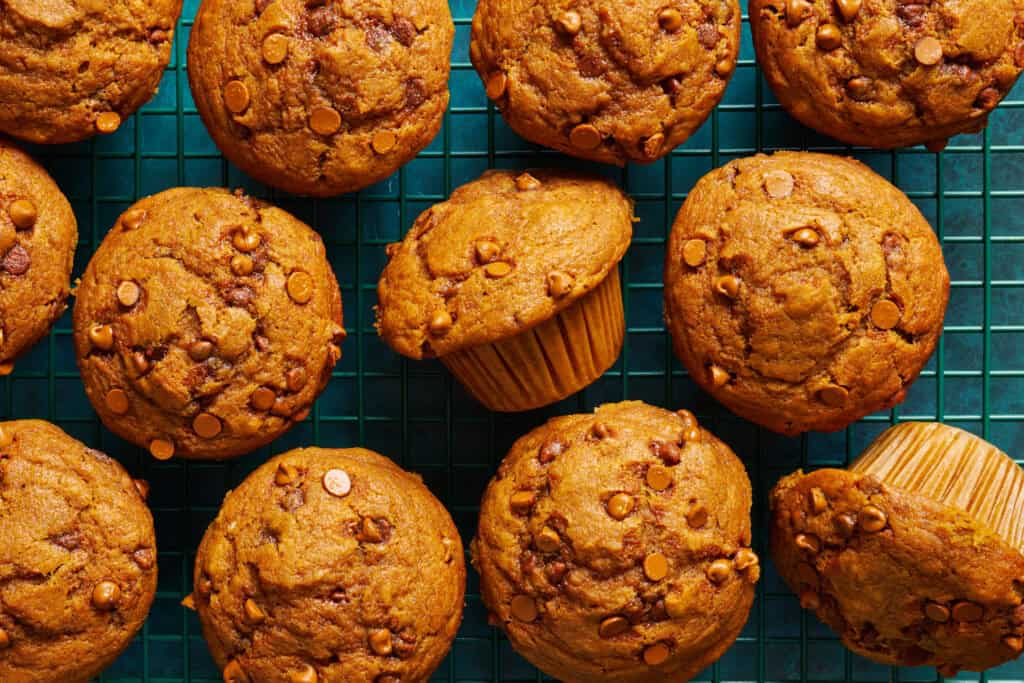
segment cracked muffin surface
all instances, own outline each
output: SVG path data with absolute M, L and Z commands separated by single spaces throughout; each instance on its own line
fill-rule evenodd
M 479 0 L 473 21 L 470 55 L 490 98 L 495 102 L 509 126 L 526 139 L 577 157 L 621 166 L 630 161 L 651 162 L 668 154 L 700 128 L 722 97 L 735 68 L 740 40 L 741 11 L 736 0 L 638 0 L 626 3 L 609 0 L 580 0 L 569 4 L 560 0 Z
M 8 683 L 86 683 L 112 663 L 131 641 L 146 619 L 157 588 L 155 536 L 151 514 L 144 501 L 147 484 L 133 481 L 116 461 L 68 436 L 56 426 L 42 421 L 0 422 L 0 679 Z
M 522 173 L 492 171 L 454 191 L 449 199 L 421 214 L 402 242 L 388 247 L 389 261 L 381 276 L 378 288 L 377 327 L 383 339 L 399 353 L 417 359 L 450 354 L 465 348 L 510 337 L 553 317 L 598 287 L 618 265 L 632 238 L 633 203 L 610 181 L 591 176 L 556 170 L 532 170 Z
M 771 536 L 772 556 L 781 576 L 800 598 L 800 602 L 834 630 L 851 650 L 881 664 L 905 666 L 934 666 L 949 679 L 961 669 L 981 671 L 1017 658 L 1024 649 L 1024 514 L 1024 473 L 1009 457 L 975 435 L 941 424 L 904 423 L 885 432 L 849 470 L 826 469 L 807 474 L 799 471 L 779 481 L 771 495 L 772 519 Z
M 320 237 L 310 228 L 286 212 L 243 195 L 220 189 L 178 188 L 141 200 L 121 216 L 90 261 L 77 290 L 73 321 L 76 353 L 86 391 L 104 424 L 121 437 L 148 449 L 155 457 L 224 458 L 247 453 L 275 439 L 307 415 L 311 405 L 328 382 L 344 337 L 341 295 Z
M 8 374 L 13 368 L 13 362 L 44 337 L 65 310 L 78 235 L 76 219 L 69 202 L 46 171 L 22 151 L 0 138 L 0 374 Z
M 565 682 L 678 683 L 690 679 L 721 656 L 740 633 L 753 601 L 761 566 L 750 546 L 751 487 L 744 466 L 727 446 L 701 427 L 689 411 L 671 412 L 635 401 L 602 406 L 593 414 L 558 417 L 516 441 L 484 495 L 477 534 L 472 546 L 473 564 L 481 574 L 481 593 L 492 623 L 504 629 L 517 651 L 545 672 Z
M 206 533 L 197 553 L 193 600 L 214 660 L 224 669 L 224 680 L 236 683 L 348 683 L 424 683 L 446 655 L 461 621 L 466 576 L 463 546 L 450 515 L 416 475 L 404 471 L 387 458 L 363 449 L 332 450 L 311 448 L 291 451 L 266 462 L 227 496 L 218 516 Z
M 941 149 L 951 136 L 983 130 L 991 112 L 1010 91 L 1024 66 L 1024 0 L 912 0 L 751 0 L 749 10 L 759 63 L 780 104 L 805 125 L 847 143 L 882 148 L 927 144 L 932 149 Z
M 788 152 L 736 160 L 699 181 L 678 215 L 669 243 L 665 274 L 666 319 L 676 351 L 696 382 L 732 411 L 775 432 L 793 435 L 808 431 L 836 431 L 873 412 L 899 404 L 935 349 L 949 296 L 949 277 L 938 240 L 922 214 L 901 191 L 857 161 L 826 155 Z
M 449 99 L 448 82 L 454 27 L 447 0 L 374 0 L 370 2 L 285 0 L 203 0 L 188 44 L 189 77 L 198 110 L 212 137 L 225 156 L 259 181 L 296 194 L 331 196 L 361 189 L 385 179 L 427 147 L 438 133 Z
M 3 0 L 0 4 L 0 131 L 36 143 L 69 143 L 112 132 L 154 95 L 170 58 L 174 29 L 182 8 L 182 0 Z

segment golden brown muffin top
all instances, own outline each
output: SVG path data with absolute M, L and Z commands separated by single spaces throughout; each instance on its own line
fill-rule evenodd
M 159 457 L 225 458 L 247 453 L 275 439 L 305 417 L 315 398 L 327 384 L 343 339 L 341 294 L 319 235 L 285 211 L 222 189 L 176 188 L 142 200 L 123 214 L 93 256 L 77 289 L 73 323 L 76 352 L 87 394 L 107 428 Z
M 697 130 L 718 103 L 735 68 L 740 39 L 741 13 L 737 0 L 634 0 L 630 2 L 584 0 L 568 3 L 558 0 L 480 0 L 474 17 L 470 55 L 491 99 L 496 102 L 508 124 L 524 138 L 581 158 L 622 165 L 629 161 L 649 162 L 665 156 Z
M 70 279 L 77 242 L 77 223 L 70 204 L 47 172 L 28 156 L 0 138 L 0 366 L 3 373 L 10 372 L 10 364 L 46 335 L 52 325 L 66 309 L 66 300 L 70 292 Z
M 605 405 L 592 414 L 558 417 L 516 441 L 484 495 L 472 561 L 481 574 L 481 592 L 493 622 L 505 630 L 518 652 L 549 674 L 567 683 L 606 681 L 618 683 L 677 682 L 687 680 L 722 655 L 745 625 L 760 571 L 757 557 L 750 549 L 751 487 L 743 465 L 727 446 L 698 425 L 689 411 L 674 413 L 638 402 Z
M 521 174 L 494 170 L 452 192 L 450 199 L 421 214 L 402 242 L 388 247 L 389 259 L 378 285 L 377 329 L 385 341 L 399 353 L 415 358 L 442 356 L 464 348 L 508 338 L 552 318 L 600 284 L 623 257 L 632 237 L 633 205 L 626 195 L 608 180 L 557 170 L 532 170 Z
M 448 512 L 415 475 L 406 472 L 386 458 L 364 449 L 331 450 L 311 448 L 290 451 L 263 464 L 226 498 L 218 516 L 204 536 L 196 558 L 194 599 L 210 651 L 227 676 L 240 683 L 290 679 L 324 683 L 426 681 L 450 648 L 461 619 L 466 576 L 462 542 Z
M 846 647 L 880 663 L 907 666 L 934 665 L 948 678 L 961 669 L 984 670 L 1017 657 L 1024 648 L 1024 606 L 1020 589 L 1024 560 L 1018 540 L 995 530 L 1015 528 L 1019 523 L 1001 524 L 1000 517 L 1021 513 L 1021 475 L 1017 466 L 988 443 L 946 426 L 907 424 L 888 431 L 870 448 L 867 457 L 875 462 L 846 470 L 825 469 L 809 474 L 798 472 L 783 479 L 772 493 L 772 557 L 783 578 L 800 595 L 801 602 L 840 635 Z
M 155 593 L 157 581 L 155 536 L 151 514 L 144 502 L 145 483 L 135 483 L 116 461 L 68 436 L 56 426 L 42 421 L 0 422 L 0 654 L 0 680 L 33 683 L 85 683 L 111 664 L 131 640 L 146 618 Z
M 183 5 L 180 0 L 6 0 L 0 3 L 0 132 L 38 143 L 65 143 L 83 140 L 99 133 L 112 133 L 129 116 L 153 96 L 169 61 L 174 29 Z
M 901 402 L 933 351 L 940 334 L 949 293 L 949 278 L 937 238 L 920 212 L 902 192 L 858 161 L 820 154 L 785 152 L 737 160 L 703 178 L 690 194 L 673 227 L 666 262 L 666 318 L 678 353 L 696 382 L 735 413 L 775 431 L 792 435 L 811 430 L 836 431 L 868 414 Z
M 260 181 L 293 193 L 328 196 L 354 191 L 384 179 L 426 147 L 438 133 L 449 98 L 448 83 L 454 28 L 447 0 L 386 0 L 309 2 L 305 0 L 204 0 L 196 17 L 188 50 L 190 83 L 197 108 L 216 143 L 229 159 Z
M 929 143 L 941 147 L 951 136 L 984 128 L 989 113 L 1010 92 L 1024 65 L 1024 0 L 940 0 L 920 3 L 901 0 L 751 0 L 749 10 L 759 63 L 781 104 L 803 124 L 848 143 L 887 148 Z

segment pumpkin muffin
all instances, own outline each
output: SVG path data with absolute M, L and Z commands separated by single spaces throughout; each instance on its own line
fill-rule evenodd
M 750 548 L 751 486 L 743 465 L 726 445 L 700 426 L 689 411 L 674 413 L 636 401 L 599 407 L 594 414 L 557 417 L 516 442 L 485 492 L 472 557 L 481 578 L 481 594 L 493 624 L 503 629 L 518 652 L 549 675 L 567 683 L 678 683 L 688 680 L 715 661 L 732 645 L 748 618 L 760 572 L 758 557 Z
M 1024 66 L 1024 2 L 1013 0 L 950 2 L 863 2 L 859 0 L 750 0 L 749 10 L 758 60 L 780 104 L 803 124 L 846 143 L 881 148 L 891 148 L 925 144 L 937 152 L 956 134 L 978 132 L 986 126 L 989 114 L 1011 90 Z
M 623 4 L 599 0 L 479 0 L 473 22 L 470 56 L 492 99 L 511 128 L 526 139 L 576 157 L 622 166 L 630 161 L 651 162 L 669 154 L 700 127 L 720 101 L 737 64 L 742 15 L 737 0 L 637 0 Z
M 0 422 L 0 576 L 0 680 L 12 683 L 86 683 L 115 661 L 140 629 L 153 601 L 157 585 L 156 550 L 153 520 L 144 500 L 149 485 L 132 479 L 116 461 L 72 438 L 54 425 L 40 421 Z
M 70 279 L 78 236 L 76 220 L 70 204 L 47 172 L 27 155 L 0 138 L 0 376 L 13 371 L 14 361 L 47 335 L 52 326 L 64 312 L 70 291 Z
M 597 379 L 618 359 L 625 334 L 618 266 L 632 238 L 633 207 L 629 199 L 608 180 L 560 171 L 536 170 L 520 174 L 495 170 L 456 190 L 449 199 L 422 214 L 402 242 L 388 246 L 389 260 L 378 285 L 377 330 L 395 351 L 414 359 L 439 357 L 470 393 L 491 410 L 513 412 L 545 406 L 572 395 Z
M 450 515 L 419 479 L 378 454 L 362 449 L 330 450 L 313 448 L 290 451 L 262 465 L 226 498 L 218 516 L 206 532 L 196 557 L 194 603 L 213 657 L 230 683 L 387 683 L 427 681 L 451 647 L 462 616 L 466 574 L 462 543 Z
M 941 674 L 952 678 L 960 668 L 980 671 L 1019 657 L 1024 645 L 1024 607 L 1020 585 L 1024 572 L 1024 473 L 1008 456 L 978 437 L 942 424 L 906 423 L 888 430 L 847 470 L 826 469 L 809 474 L 798 472 L 782 480 L 773 491 L 772 555 L 781 576 L 800 597 L 801 603 L 838 633 L 845 645 L 861 656 L 889 665 L 938 667 Z
M 319 235 L 288 213 L 248 197 L 220 189 L 178 188 L 141 200 L 120 217 L 91 260 L 78 287 L 74 316 L 74 342 L 86 392 L 104 424 L 119 436 L 149 450 L 159 460 L 178 455 L 188 458 L 219 459 L 245 454 L 271 442 L 307 416 L 313 402 L 327 384 L 344 340 L 341 294 Z
M 927 221 L 904 194 L 858 161 L 826 155 L 788 152 L 737 160 L 703 178 L 686 200 L 672 229 L 665 274 L 666 318 L 677 353 L 697 383 L 735 413 L 779 433 L 794 435 L 809 431 L 839 431 L 864 416 L 900 403 L 934 351 L 941 330 L 951 285 L 939 244 Z
M 454 27 L 447 0 L 379 0 L 372 2 L 285 0 L 203 0 L 192 30 L 188 53 L 189 77 L 196 106 L 214 141 L 228 159 L 259 181 L 293 193 L 325 197 L 359 190 L 387 178 L 429 145 L 439 131 L 449 99 L 448 82 Z
M 175 26 L 182 9 L 182 0 L 150 0 L 146 2 L 119 0 L 92 2 L 84 0 L 6 0 L 0 13 L 0 132 L 36 143 L 69 143 L 116 131 L 122 122 L 153 97 L 169 62 Z

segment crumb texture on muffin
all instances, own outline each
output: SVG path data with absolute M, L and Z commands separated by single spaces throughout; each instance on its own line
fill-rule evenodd
M 390 258 L 378 285 L 377 327 L 384 340 L 396 351 L 412 358 L 442 356 L 467 347 L 508 338 L 552 318 L 601 284 L 623 257 L 632 237 L 633 205 L 626 195 L 608 180 L 561 171 L 533 170 L 519 174 L 506 171 L 489 171 L 479 179 L 457 189 L 448 200 L 422 213 L 403 241 L 388 247 Z
M 47 334 L 55 321 L 63 314 L 70 291 L 70 279 L 78 237 L 76 220 L 70 204 L 48 173 L 27 155 L 9 143 L 0 138 L 0 364 L 9 364 L 22 355 Z
M 801 604 L 830 626 L 854 652 L 884 664 L 907 666 L 934 665 L 950 677 L 959 669 L 985 670 L 1019 656 L 1024 642 L 1024 609 L 1021 591 L 1024 561 L 1020 548 L 1009 543 L 982 520 L 962 510 L 922 494 L 891 486 L 874 476 L 839 470 L 820 470 L 805 476 L 801 471 L 782 480 L 772 493 L 772 555 L 781 576 L 800 597 Z
M 30 683 L 85 683 L 105 669 L 126 648 L 146 618 L 155 594 L 157 581 L 155 536 L 152 517 L 143 499 L 144 483 L 134 482 L 116 461 L 72 438 L 52 424 L 40 421 L 0 422 L 0 648 L 0 680 Z
M 677 352 L 696 382 L 735 413 L 775 431 L 792 435 L 812 430 L 837 431 L 869 413 L 899 404 L 931 355 L 941 332 L 949 291 L 949 277 L 938 240 L 922 214 L 901 191 L 857 161 L 824 155 L 788 152 L 736 160 L 698 182 L 676 219 L 668 249 L 666 268 L 666 318 Z
M 405 472 L 383 456 L 361 449 L 330 450 L 311 448 L 288 452 L 261 466 L 228 496 L 200 545 L 196 559 L 194 600 L 213 658 L 234 681 L 310 680 L 322 683 L 426 681 L 448 651 L 461 620 L 466 577 L 462 543 L 450 515 L 416 475 Z
M 174 29 L 182 8 L 182 0 L 108 0 L 101 2 L 89 0 L 5 0 L 0 17 L 0 131 L 35 143 L 68 143 L 111 132 L 154 95 L 170 58 Z
M 751 0 L 749 10 L 759 63 L 782 106 L 805 125 L 850 144 L 889 148 L 931 143 L 941 147 L 948 138 L 961 133 L 978 132 L 986 125 L 989 114 L 1010 91 L 1024 66 L 1024 4 L 1019 0 L 943 0 L 929 3 L 814 0 Z
M 189 43 L 189 77 L 198 110 L 217 145 L 228 158 L 258 180 L 293 193 L 326 197 L 354 191 L 385 179 L 429 144 L 439 131 L 449 99 L 448 83 L 454 28 L 447 0 L 384 0 L 373 2 L 308 2 L 304 0 L 205 0 L 199 9 Z
M 495 101 L 509 125 L 524 138 L 581 158 L 622 165 L 630 161 L 650 162 L 668 154 L 697 130 L 720 100 L 736 65 L 740 39 L 741 11 L 736 0 L 682 0 L 668 4 L 659 0 L 637 0 L 629 3 L 589 0 L 568 3 L 552 0 L 480 0 L 472 25 L 471 60 L 484 82 L 488 96 Z
M 601 406 L 594 414 L 557 417 L 515 443 L 484 495 L 472 559 L 481 576 L 481 594 L 495 624 L 505 630 L 517 650 L 545 672 L 567 683 L 605 681 L 621 683 L 679 682 L 689 679 L 719 657 L 730 646 L 746 622 L 760 572 L 757 556 L 750 549 L 751 488 L 743 465 L 727 446 L 701 427 L 689 411 L 674 413 L 637 402 Z
M 318 234 L 290 214 L 243 195 L 220 189 L 177 188 L 142 200 L 124 213 L 102 243 L 80 280 L 74 314 L 74 335 L 78 360 L 87 394 L 105 424 L 121 437 L 150 450 L 157 457 L 225 458 L 250 452 L 284 433 L 296 421 L 301 421 L 328 381 L 343 339 L 341 293 Z

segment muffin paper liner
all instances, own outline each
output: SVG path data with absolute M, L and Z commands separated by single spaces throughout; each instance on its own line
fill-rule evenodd
M 515 412 L 528 410 L 552 404 L 577 392 L 594 382 L 615 363 L 622 349 L 625 325 L 619 272 L 616 267 L 597 288 L 548 321 L 507 339 L 466 349 L 445 356 L 440 359 L 472 396 L 492 411 Z
M 853 472 L 876 477 L 890 486 L 917 493 L 964 511 L 983 522 L 1015 548 L 1024 551 L 1024 471 L 1010 457 L 988 442 L 970 433 L 936 423 L 906 423 L 893 428 L 881 435 L 849 469 Z

